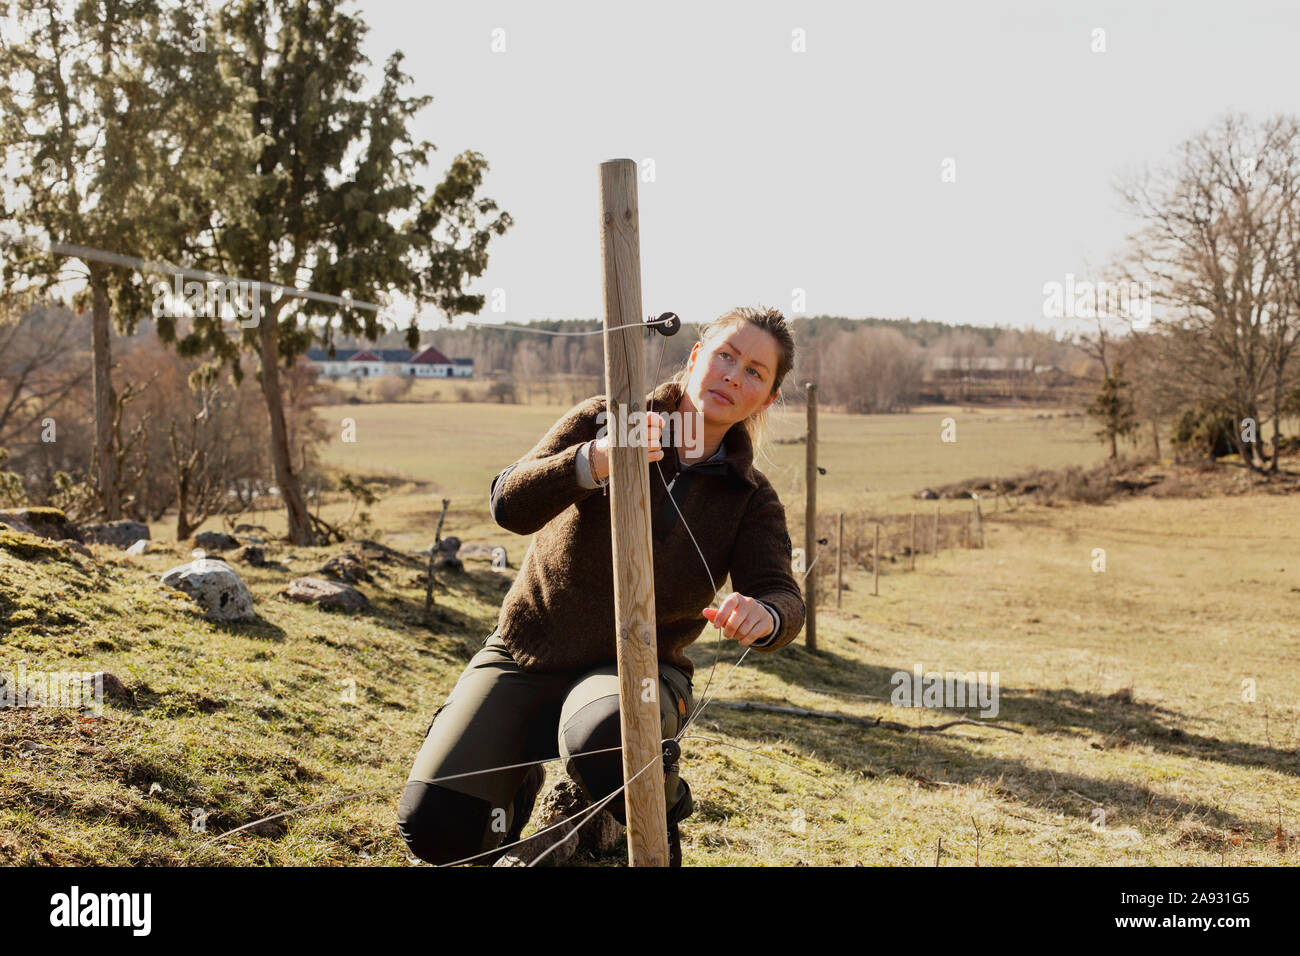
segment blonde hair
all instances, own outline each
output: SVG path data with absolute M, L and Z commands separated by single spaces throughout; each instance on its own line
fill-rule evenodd
M 763 307 L 736 307 L 703 326 L 700 333 L 700 342 L 705 343 L 732 328 L 749 323 L 770 334 L 776 342 L 778 357 L 769 395 L 778 395 L 784 379 L 793 367 L 795 345 L 793 335 L 783 315 L 779 310 Z M 756 460 L 765 440 L 768 424 L 769 406 L 756 411 L 743 421 L 751 442 Z M 684 365 L 671 380 L 684 390 L 690 374 L 688 365 Z

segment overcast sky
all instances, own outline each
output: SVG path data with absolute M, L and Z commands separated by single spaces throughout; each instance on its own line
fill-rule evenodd
M 1163 161 L 1178 142 L 1231 108 L 1259 117 L 1278 111 L 1299 112 L 1298 3 L 941 3 L 853 4 L 845 2 L 429 2 L 367 0 L 360 7 L 371 28 L 366 49 L 377 69 L 392 49 L 403 49 L 414 91 L 434 96 L 415 132 L 434 143 L 437 176 L 462 149 L 481 151 L 492 165 L 483 191 L 516 219 L 515 227 L 492 243 L 490 268 L 472 291 L 504 290 L 507 312 L 481 315 L 480 320 L 602 316 L 597 165 L 611 157 L 653 161 L 655 181 L 639 183 L 644 312 L 676 311 L 688 321 L 707 320 L 734 305 L 768 303 L 796 315 L 793 289 L 805 289 L 807 314 L 900 317 L 1045 328 L 1043 285 L 1100 264 L 1121 246 L 1128 226 L 1113 192 L 1114 178 L 1138 164 Z M 948 158 L 956 182 L 942 181 Z M 792 50 L 802 29 L 806 52 Z M 1106 51 L 1093 51 L 1101 29 Z

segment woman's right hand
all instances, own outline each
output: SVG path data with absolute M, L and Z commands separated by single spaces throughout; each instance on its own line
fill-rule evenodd
M 596 480 L 603 481 L 608 477 L 610 469 L 609 462 L 609 452 L 612 442 L 611 435 L 607 434 L 595 441 L 590 463 Z M 665 455 L 660 443 L 664 420 L 660 413 L 648 412 L 646 431 L 650 462 L 661 460 Z

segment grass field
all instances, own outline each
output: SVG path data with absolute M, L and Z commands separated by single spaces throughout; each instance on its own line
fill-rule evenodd
M 1089 418 L 1063 418 L 1059 409 L 964 409 L 954 406 L 927 406 L 908 414 L 862 416 L 819 410 L 818 426 L 819 464 L 828 471 L 818 485 L 819 510 L 902 512 L 914 506 L 913 493 L 925 487 L 981 475 L 1009 475 L 1029 469 L 1095 464 L 1106 455 Z M 325 463 L 356 474 L 402 477 L 425 485 L 434 498 L 450 497 L 455 508 L 485 508 L 491 477 L 534 446 L 568 407 L 469 403 L 389 404 L 329 406 L 318 410 L 318 416 L 329 424 L 336 438 L 322 453 Z M 804 434 L 805 416 L 801 408 L 772 411 L 768 438 L 756 465 L 774 485 L 791 515 L 802 515 L 806 451 L 803 443 L 780 444 Z M 956 424 L 956 442 L 941 441 L 942 421 L 950 416 Z M 347 418 L 353 420 L 355 441 L 342 441 Z
M 686 864 L 1017 864 L 1296 865 L 1300 860 L 1298 728 L 1300 581 L 1300 511 L 1289 498 L 1257 495 L 1203 500 L 1135 499 L 1104 507 L 1026 508 L 989 517 L 986 548 L 922 556 L 914 573 L 891 567 L 873 599 L 868 574 L 850 568 L 839 612 L 829 596 L 818 614 L 819 650 L 796 643 L 773 655 L 748 654 L 722 687 L 717 701 L 758 701 L 929 726 L 958 715 L 889 705 L 892 674 L 902 670 L 998 672 L 1000 728 L 961 725 L 939 734 L 907 733 L 821 719 L 707 707 L 684 741 L 684 773 L 695 793 L 696 813 L 682 825 Z M 213 626 L 147 576 L 188 558 L 187 548 L 135 558 L 96 546 L 97 562 L 72 553 L 24 558 L 0 546 L 0 617 L 6 668 L 114 672 L 136 691 L 135 702 L 110 705 L 98 721 L 59 708 L 5 710 L 0 718 L 0 862 L 17 863 L 405 865 L 407 857 L 393 826 L 398 795 L 428 719 L 492 625 L 508 578 L 471 559 L 467 575 L 442 579 L 437 619 L 423 625 L 415 566 L 380 566 L 370 613 L 337 616 L 274 597 L 288 578 L 311 571 L 337 549 L 272 548 L 284 570 L 240 568 L 255 596 L 261 619 L 251 625 Z M 205 846 L 206 839 L 264 816 L 370 791 L 363 799 L 309 809 Z M 706 633 L 692 649 L 700 694 L 721 646 Z M 712 687 L 727 677 L 738 648 L 727 642 Z M 617 850 L 586 865 L 621 865 L 626 858 Z M 196 809 L 207 811 L 207 833 L 190 828 Z M 1106 571 L 1094 572 L 1094 548 L 1105 548 Z M 1254 681 L 1254 700 L 1243 699 L 1243 681 Z

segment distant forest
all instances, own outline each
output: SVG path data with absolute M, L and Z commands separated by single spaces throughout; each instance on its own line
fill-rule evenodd
M 1040 331 L 947 324 L 926 320 L 818 316 L 791 320 L 797 347 L 795 367 L 782 386 L 785 402 L 802 402 L 804 381 L 817 382 L 820 402 L 858 413 L 899 412 L 929 401 L 1068 403 L 1087 401 L 1101 381 L 1101 365 L 1067 338 Z M 552 336 L 516 329 L 466 329 L 426 333 L 421 344 L 433 344 L 451 358 L 473 358 L 476 377 L 518 386 L 517 393 L 551 379 L 591 378 L 593 392 L 603 389 L 603 336 Z M 691 322 L 674 337 L 647 336 L 647 375 L 666 380 L 684 363 L 702 328 Z M 525 324 L 541 331 L 598 330 L 602 323 L 591 319 L 538 321 Z M 376 343 L 339 339 L 336 348 L 405 348 L 404 332 L 392 331 Z

